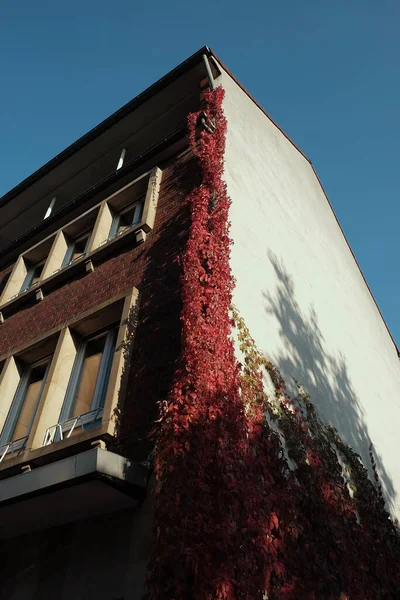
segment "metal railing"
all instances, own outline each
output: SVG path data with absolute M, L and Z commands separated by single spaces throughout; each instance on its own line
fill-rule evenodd
M 90 429 L 102 416 L 103 412 L 103 407 L 91 411 L 69 419 L 52 426 L 47 429 L 44 437 L 43 446 L 49 445 L 54 442 L 69 438 L 77 427 L 81 427 L 83 431 Z
M 0 446 L 0 464 L 7 454 L 11 453 L 13 454 L 19 452 L 24 449 L 26 442 L 28 438 L 27 436 L 14 441 L 9 442 Z

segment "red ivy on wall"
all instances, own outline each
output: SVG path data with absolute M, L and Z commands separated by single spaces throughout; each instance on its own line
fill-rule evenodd
M 219 88 L 206 94 L 205 112 L 191 114 L 188 121 L 191 146 L 199 161 L 202 172 L 202 184 L 190 195 L 191 223 L 188 243 L 182 259 L 182 358 L 173 389 L 163 406 L 154 454 L 155 468 L 153 557 L 150 564 L 148 584 L 150 600 L 302 600 L 371 600 L 400 598 L 400 578 L 397 560 L 400 547 L 398 532 L 384 509 L 381 493 L 369 480 L 359 458 L 345 446 L 335 431 L 320 421 L 308 397 L 300 388 L 298 397 L 290 398 L 280 374 L 258 351 L 245 325 L 236 312 L 230 313 L 233 279 L 229 265 L 230 247 L 228 212 L 230 204 L 223 176 L 226 124 L 222 109 L 224 91 Z M 244 360 L 243 368 L 236 361 L 232 338 L 235 323 Z M 263 383 L 263 371 L 269 373 L 276 390 L 272 399 L 265 394 Z M 200 118 L 206 124 L 198 134 Z

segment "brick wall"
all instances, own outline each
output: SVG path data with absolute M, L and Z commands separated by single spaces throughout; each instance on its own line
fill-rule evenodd
M 121 438 L 136 448 L 139 444 L 134 440 L 142 439 L 141 432 L 146 431 L 153 419 L 156 402 L 167 393 L 179 353 L 180 339 L 180 301 L 179 286 L 180 268 L 177 258 L 181 252 L 187 235 L 188 215 L 185 199 L 188 193 L 197 182 L 198 173 L 195 160 L 187 153 L 164 165 L 159 165 L 163 170 L 163 175 L 154 230 L 148 234 L 146 242 L 133 248 L 124 248 L 100 264 L 96 264 L 94 272 L 77 278 L 49 294 L 39 303 L 21 310 L 6 319 L 0 327 L 0 355 L 10 353 L 56 327 L 134 286 L 140 291 L 140 305 L 137 328 L 132 353 L 131 369 L 125 373 L 128 390 L 124 399 L 124 417 L 121 421 Z

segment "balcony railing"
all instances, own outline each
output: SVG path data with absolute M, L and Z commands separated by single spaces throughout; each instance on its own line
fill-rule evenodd
M 2 462 L 6 455 L 10 453 L 13 454 L 17 453 L 24 449 L 28 437 L 27 436 L 17 440 L 4 444 L 0 446 L 0 463 Z
M 103 413 L 103 407 L 99 408 L 83 414 L 69 419 L 52 426 L 47 429 L 44 437 L 43 446 L 49 445 L 54 442 L 69 438 L 76 429 L 80 428 L 85 431 L 98 426 L 98 422 L 101 418 Z

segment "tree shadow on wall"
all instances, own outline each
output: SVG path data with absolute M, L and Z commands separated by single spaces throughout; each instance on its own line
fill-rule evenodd
M 280 335 L 283 340 L 285 349 L 279 354 L 271 357 L 281 372 L 287 377 L 293 377 L 303 386 L 323 418 L 334 425 L 347 444 L 359 453 L 372 478 L 372 472 L 369 455 L 370 438 L 365 418 L 365 412 L 352 384 L 345 358 L 342 354 L 336 355 L 330 352 L 319 326 L 316 311 L 312 305 L 307 316 L 303 313 L 296 299 L 294 282 L 283 263 L 270 251 L 269 257 L 278 279 L 278 284 L 274 293 L 268 292 L 263 293 L 266 304 L 266 313 L 276 318 L 280 326 Z M 395 495 L 393 484 L 383 465 L 381 458 L 374 449 L 379 475 L 389 511 L 393 514 Z

